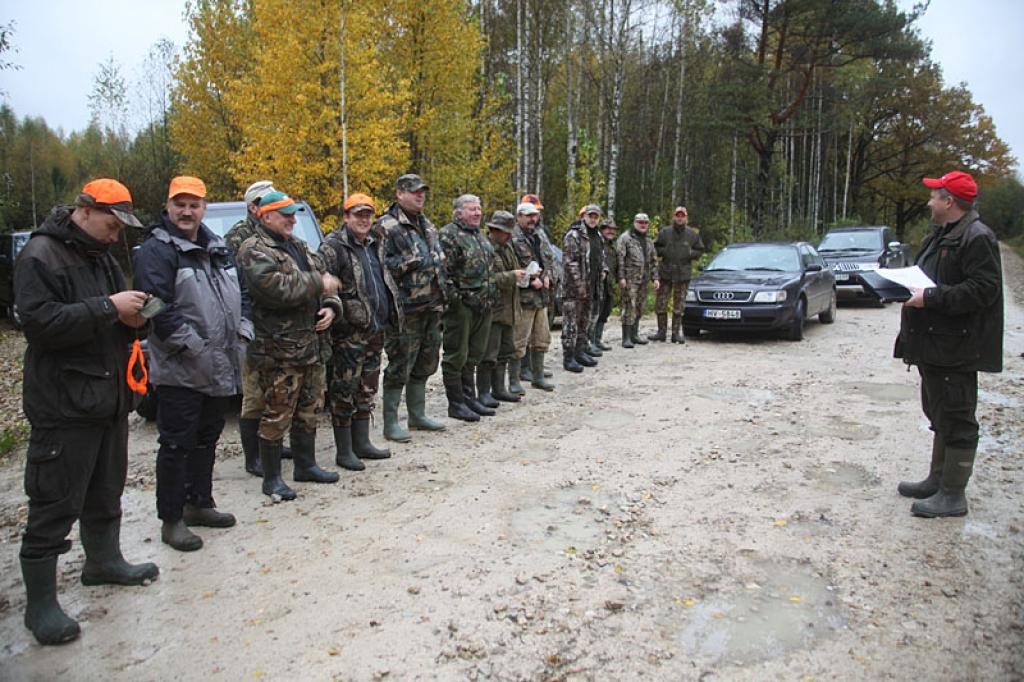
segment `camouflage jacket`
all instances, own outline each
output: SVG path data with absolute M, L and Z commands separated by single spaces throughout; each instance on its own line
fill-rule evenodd
M 656 261 L 656 252 L 653 244 L 649 238 L 634 229 L 630 229 L 619 237 L 615 244 L 618 260 L 619 271 L 618 276 L 620 280 L 624 279 L 630 284 L 644 284 L 652 279 L 657 279 L 657 274 L 655 269 Z
M 564 279 L 563 286 L 564 298 L 574 300 L 582 300 L 592 298 L 591 281 L 590 243 L 585 224 L 581 221 L 577 221 L 571 224 L 564 238 L 563 247 L 563 267 Z
M 660 230 L 655 240 L 654 245 L 660 260 L 658 273 L 661 281 L 688 281 L 692 279 L 692 261 L 697 260 L 704 251 L 704 245 L 698 232 L 690 227 L 671 224 Z
M 326 270 L 323 260 L 298 237 L 289 238 L 294 246 L 304 254 L 310 269 L 305 272 L 288 251 L 284 240 L 261 226 L 241 244 L 237 259 L 252 298 L 255 338 L 248 346 L 247 357 L 252 367 L 265 369 L 281 366 L 306 366 L 327 360 L 330 353 L 330 344 L 326 334 L 315 332 L 316 314 L 321 307 L 333 307 L 336 317 L 342 316 L 342 304 L 337 296 L 324 295 L 321 276 Z
M 372 327 L 373 299 L 369 288 L 374 278 L 368 278 L 356 249 L 360 248 L 350 230 L 344 224 L 326 236 L 317 253 L 323 258 L 327 271 L 340 279 L 342 284 L 339 294 L 343 311 L 331 329 L 332 337 L 336 339 L 370 331 Z M 372 233 L 368 237 L 367 249 L 374 249 L 381 265 L 381 272 L 387 292 L 381 292 L 391 302 L 390 315 L 391 325 L 401 331 L 404 326 L 403 312 L 396 302 L 400 300 L 399 291 L 389 269 L 385 266 L 384 243 Z
M 451 299 L 461 301 L 471 309 L 481 311 L 491 308 L 496 297 L 496 290 L 492 277 L 495 258 L 494 248 L 489 239 L 477 228 L 472 228 L 457 220 L 444 226 L 440 232 L 440 242 L 445 258 L 446 282 Z
M 604 284 L 603 279 L 603 273 L 608 273 L 607 250 L 606 242 L 600 232 L 598 227 L 592 228 L 586 227 L 586 233 L 590 243 L 590 283 L 592 295 L 596 297 L 603 288 Z
M 605 253 L 607 260 L 607 270 L 608 274 L 604 284 L 606 294 L 610 293 L 618 288 L 619 274 L 619 260 L 614 241 L 610 242 L 605 241 Z
M 547 276 L 551 278 L 552 289 L 535 289 L 531 287 L 522 289 L 520 293 L 520 305 L 525 308 L 539 308 L 547 306 L 551 301 L 552 294 L 557 283 L 556 274 L 558 274 L 556 258 L 547 237 L 536 229 L 529 235 L 517 225 L 514 229 L 510 242 L 518 260 L 518 269 L 525 269 L 531 261 L 537 261 L 542 269 L 540 277 Z
M 233 255 L 237 255 L 239 249 L 242 243 L 254 234 L 259 224 L 258 220 L 249 213 L 245 219 L 237 221 L 225 235 L 224 239 Z
M 496 302 L 492 307 L 492 322 L 509 325 L 513 325 L 518 315 L 520 294 L 521 290 L 516 281 L 514 270 L 521 269 L 517 257 L 510 240 L 501 246 L 493 244 L 495 251 L 495 258 L 492 281 L 497 290 Z
M 384 242 L 385 263 L 397 285 L 400 297 L 398 303 L 406 314 L 428 311 L 442 311 L 446 296 L 445 284 L 444 255 L 440 247 L 436 230 L 428 219 L 421 214 L 411 219 L 395 202 L 374 224 L 373 230 Z

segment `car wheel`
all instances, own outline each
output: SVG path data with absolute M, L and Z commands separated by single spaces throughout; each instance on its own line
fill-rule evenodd
M 824 324 L 829 324 L 834 323 L 837 309 L 837 295 L 835 290 L 833 289 L 831 293 L 831 298 L 829 308 L 819 314 L 819 321 Z
M 806 304 L 805 300 L 802 296 L 798 301 L 796 307 L 793 320 L 787 334 L 787 338 L 792 341 L 799 341 L 803 339 L 804 333 L 804 327 L 806 315 Z
M 695 326 L 687 325 L 683 325 L 682 329 L 684 337 L 696 338 L 700 336 L 700 328 Z

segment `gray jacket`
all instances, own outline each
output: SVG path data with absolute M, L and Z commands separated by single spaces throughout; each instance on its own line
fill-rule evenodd
M 224 240 L 202 225 L 195 242 L 190 241 L 165 217 L 163 224 L 152 226 L 149 237 L 137 251 L 134 258 L 135 288 L 161 298 L 169 306 L 153 318 L 153 332 L 148 339 L 150 384 L 190 388 L 211 396 L 230 396 L 241 392 L 240 372 L 245 343 L 253 338 L 253 327 L 247 311 L 243 315 L 243 292 L 235 262 Z

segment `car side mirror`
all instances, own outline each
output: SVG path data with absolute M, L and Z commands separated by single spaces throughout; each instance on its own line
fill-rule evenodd
M 822 271 L 822 266 L 818 263 L 812 263 L 807 265 L 805 269 L 808 272 L 815 272 Z
M 901 243 L 898 241 L 893 241 L 888 243 L 888 250 L 894 252 L 899 251 L 901 247 Z

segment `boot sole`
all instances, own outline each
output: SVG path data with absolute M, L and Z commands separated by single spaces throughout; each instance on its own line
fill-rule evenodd
M 912 508 L 911 511 L 912 515 L 921 518 L 935 518 L 958 517 L 962 517 L 968 515 L 968 509 L 959 510 L 947 513 L 943 512 L 931 512 L 924 510 L 916 510 Z
M 81 583 L 86 586 L 114 585 L 123 586 L 143 586 L 147 581 L 152 582 L 158 579 L 159 572 L 151 576 L 148 575 L 136 577 L 129 579 L 123 579 L 105 578 L 98 576 L 88 575 L 83 572 L 81 576 Z

